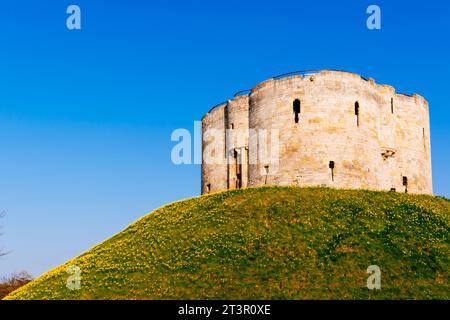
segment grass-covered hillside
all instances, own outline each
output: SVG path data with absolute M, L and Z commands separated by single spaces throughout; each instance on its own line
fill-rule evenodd
M 450 223 L 450 201 L 437 197 L 363 191 L 348 191 L 317 188 L 266 187 L 224 192 L 181 201 L 167 205 L 143 217 L 125 230 L 80 256 L 45 274 L 8 296 L 7 299 L 450 299 L 449 279 L 450 257 L 449 227 Z M 369 290 L 366 285 L 368 275 L 366 271 L 369 265 L 378 265 L 381 269 L 381 290 Z M 70 275 L 65 271 L 74 264 L 81 269 L 81 290 L 69 290 L 65 284 Z

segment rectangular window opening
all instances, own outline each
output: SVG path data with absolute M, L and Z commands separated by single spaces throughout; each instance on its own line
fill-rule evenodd
M 301 103 L 299 99 L 295 99 L 293 103 L 293 107 L 294 119 L 295 123 L 298 123 L 299 121 L 299 115 L 301 112 Z
M 242 188 L 242 156 L 241 152 L 243 151 L 239 150 L 239 151 L 235 149 L 234 151 L 235 163 L 236 184 L 236 186 L 237 190 L 238 189 Z
M 237 177 L 236 182 L 236 188 L 238 189 L 242 188 L 242 177 L 241 173 L 239 173 L 235 176 Z
M 334 180 L 334 173 L 335 163 L 334 161 L 330 161 L 329 163 L 329 167 L 331 171 L 331 176 L 333 182 Z
M 269 172 L 269 165 L 265 165 L 264 167 L 265 171 L 265 183 L 263 184 L 267 184 L 267 179 Z
M 408 193 L 408 177 L 404 176 L 403 175 L 402 182 L 402 183 L 405 188 L 405 193 Z

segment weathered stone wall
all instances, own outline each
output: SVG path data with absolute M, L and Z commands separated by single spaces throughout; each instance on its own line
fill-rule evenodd
M 206 115 L 202 118 L 202 180 L 201 187 L 202 194 L 221 190 L 225 190 L 228 188 L 227 179 L 227 169 L 225 153 L 225 140 L 226 104 L 223 104 L 213 109 Z
M 232 99 L 227 105 L 209 113 L 203 119 L 204 129 L 217 126 L 237 129 L 242 128 L 279 130 L 279 164 L 267 163 L 258 157 L 255 164 L 249 163 L 249 157 L 258 156 L 259 143 L 249 143 L 247 135 L 239 133 L 241 142 L 233 145 L 226 141 L 229 166 L 205 165 L 202 171 L 202 193 L 206 192 L 206 185 L 211 184 L 210 192 L 231 188 L 269 184 L 275 185 L 324 186 L 343 188 L 407 191 L 413 193 L 432 193 L 430 143 L 429 112 L 427 102 L 418 95 L 408 96 L 397 94 L 391 86 L 375 84 L 373 79 L 366 80 L 355 74 L 344 72 L 323 71 L 319 73 L 265 81 L 253 88 L 250 94 Z M 300 111 L 296 124 L 293 104 L 296 99 L 300 101 Z M 237 167 L 236 158 L 242 159 L 242 165 Z M 238 174 L 242 175 L 240 185 Z M 247 155 L 244 147 L 248 147 Z
M 228 124 L 227 128 L 231 130 L 226 141 L 226 147 L 228 151 L 228 169 L 229 189 L 233 189 L 248 186 L 248 140 L 249 118 L 249 96 L 247 95 L 236 97 L 228 102 L 227 108 L 228 114 Z

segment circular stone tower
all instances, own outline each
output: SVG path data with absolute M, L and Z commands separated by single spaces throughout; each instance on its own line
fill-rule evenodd
M 247 94 L 238 96 L 210 111 L 202 119 L 203 133 L 202 193 L 249 186 L 276 185 L 318 186 L 351 189 L 365 189 L 432 194 L 429 115 L 428 105 L 424 98 L 415 94 L 411 96 L 397 93 L 393 87 L 385 85 L 377 85 L 373 79 L 367 80 L 356 74 L 338 71 L 321 70 L 288 75 L 271 79 L 258 84 Z M 214 161 L 210 160 L 214 153 Z

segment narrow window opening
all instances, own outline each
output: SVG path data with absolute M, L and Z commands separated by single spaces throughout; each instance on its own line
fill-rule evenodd
M 334 161 L 330 161 L 329 163 L 329 167 L 331 171 L 331 176 L 333 182 L 334 180 L 334 173 L 335 163 Z
M 239 173 L 235 176 L 237 176 L 236 184 L 236 188 L 238 189 L 242 188 L 242 178 L 241 173 Z
M 265 172 L 265 184 L 267 184 L 267 179 L 269 172 L 269 166 L 267 165 L 264 166 Z
M 405 188 L 405 193 L 408 193 L 408 177 L 404 176 L 403 175 L 402 181 L 403 179 L 402 183 Z
M 207 186 L 207 193 L 210 193 L 211 189 L 211 184 L 207 184 L 206 188 Z
M 391 98 L 391 111 L 392 115 L 394 112 L 394 100 L 395 99 Z
M 423 144 L 425 152 L 426 152 L 426 141 L 425 132 L 425 128 L 421 128 L 424 130 L 422 130 L 423 136 Z
M 359 128 L 359 102 L 357 102 L 359 101 L 355 102 L 355 113 L 357 120 L 357 125 Z
M 236 178 L 236 188 L 238 189 L 242 188 L 242 169 L 241 152 L 239 152 L 236 150 L 234 150 L 234 156 L 236 160 L 235 162 Z
M 233 129 L 234 129 L 234 124 L 232 122 L 230 128 Z
M 295 99 L 293 103 L 293 111 L 295 116 L 294 117 L 295 123 L 298 123 L 299 121 L 299 115 L 301 112 L 301 103 L 299 99 Z

